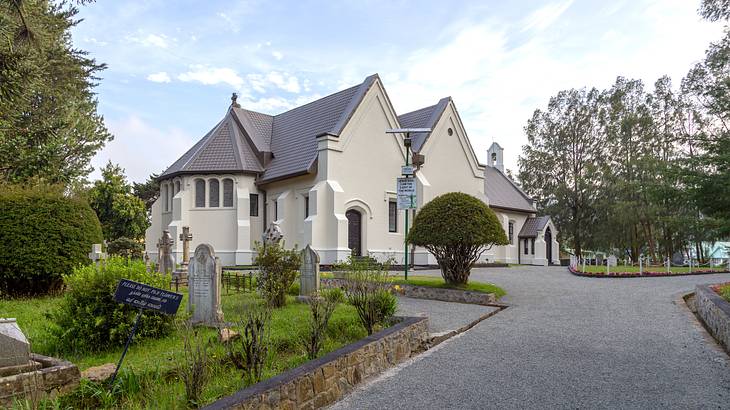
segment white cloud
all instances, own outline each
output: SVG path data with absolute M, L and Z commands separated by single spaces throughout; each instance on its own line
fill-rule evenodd
M 138 116 L 132 115 L 117 121 L 107 120 L 106 124 L 115 137 L 113 141 L 109 143 L 91 160 L 95 170 L 90 176 L 91 180 L 100 178 L 100 169 L 110 160 L 121 165 L 130 181 L 142 182 L 152 173 L 159 173 L 169 166 L 194 144 L 194 139 L 183 131 L 177 128 L 158 129 L 149 124 Z
M 84 40 L 84 42 L 91 44 L 99 45 L 100 46 L 104 46 L 108 45 L 108 42 L 97 40 L 96 38 L 92 37 L 85 37 Z
M 281 52 L 277 51 L 272 51 L 272 56 L 278 61 L 282 60 L 284 56 L 283 55 Z
M 300 87 L 298 79 L 294 76 L 289 75 L 281 73 L 274 71 L 268 73 L 266 79 L 271 83 L 280 89 L 284 90 L 291 93 L 300 93 Z
M 198 82 L 206 85 L 227 84 L 237 89 L 241 88 L 244 82 L 242 78 L 232 68 L 217 68 L 204 65 L 192 65 L 189 71 L 178 75 L 177 79 L 184 82 Z
M 551 25 L 570 7 L 574 0 L 565 0 L 563 1 L 550 3 L 534 11 L 524 19 L 524 25 L 522 30 L 525 31 L 533 29 L 539 30 L 543 30 Z
M 150 34 L 144 35 L 143 33 L 138 35 L 129 35 L 125 37 L 128 42 L 140 44 L 144 46 L 149 47 L 168 48 L 169 44 L 169 37 L 163 34 Z
M 154 82 L 163 83 L 167 83 L 171 82 L 171 79 L 167 72 L 161 71 L 161 72 L 149 74 L 146 78 L 148 80 Z

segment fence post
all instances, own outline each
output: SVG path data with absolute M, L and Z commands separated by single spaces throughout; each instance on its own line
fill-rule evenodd
M 667 274 L 671 274 L 670 265 L 670 258 L 668 257 L 666 257 L 665 262 L 667 273 Z
M 690 255 L 689 262 L 689 273 L 692 273 L 692 263 L 693 261 L 691 256 Z
M 643 273 L 643 255 L 640 255 L 639 258 L 639 267 L 640 269 L 639 272 L 641 276 Z

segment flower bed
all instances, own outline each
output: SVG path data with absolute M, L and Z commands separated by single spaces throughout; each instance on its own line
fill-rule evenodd
M 729 273 L 727 270 L 723 271 L 704 269 L 699 269 L 690 273 L 669 273 L 665 271 L 645 271 L 641 273 L 637 272 L 629 272 L 611 271 L 608 273 L 604 272 L 582 272 L 572 267 L 569 267 L 569 271 L 576 276 L 593 277 L 655 277 L 678 276 L 699 275 L 706 274 Z M 614 268 L 619 269 L 619 266 Z

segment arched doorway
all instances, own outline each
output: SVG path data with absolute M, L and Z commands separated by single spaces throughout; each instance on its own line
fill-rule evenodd
M 361 241 L 362 235 L 362 215 L 358 210 L 351 209 L 346 212 L 346 217 L 348 220 L 348 248 L 351 249 L 355 256 L 362 256 L 362 245 Z
M 552 264 L 552 234 L 550 228 L 548 227 L 545 232 L 546 252 L 546 257 L 548 264 L 548 265 Z

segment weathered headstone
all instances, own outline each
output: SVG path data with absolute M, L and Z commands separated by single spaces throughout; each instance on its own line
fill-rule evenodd
M 145 267 L 147 272 L 150 272 L 151 263 L 149 254 L 146 251 L 144 254 L 144 259 Z
M 603 255 L 601 254 L 597 254 L 596 257 L 596 265 L 603 265 Z
M 272 222 L 262 236 L 265 245 L 274 244 L 278 244 L 283 238 L 283 234 L 278 224 Z
M 612 267 L 617 266 L 618 260 L 616 256 L 612 255 L 611 255 L 607 258 L 607 262 L 608 266 Z
M 187 271 L 188 267 L 189 253 L 189 247 L 191 240 L 192 242 L 193 237 L 188 226 L 184 226 L 179 236 L 180 241 L 182 241 L 183 245 L 183 260 L 181 264 L 182 266 L 182 270 Z
M 166 274 L 170 273 L 174 270 L 175 266 L 174 261 L 172 257 L 172 249 L 173 241 L 171 236 L 168 230 L 164 230 L 163 235 L 159 241 L 157 245 L 158 251 L 158 272 Z
M 308 245 L 301 251 L 301 257 L 302 263 L 300 267 L 300 291 L 299 300 L 305 300 L 319 290 L 320 279 L 319 264 L 320 261 L 317 252 Z
M 684 256 L 682 252 L 675 252 L 672 256 L 671 261 L 672 265 L 679 266 L 684 265 Z
M 221 280 L 222 268 L 220 260 L 216 257 L 212 246 L 208 244 L 199 244 L 190 260 L 188 285 L 189 291 L 188 310 L 192 312 L 192 323 L 216 326 L 223 323 L 223 313 L 221 307 Z
M 102 260 L 106 259 L 107 255 L 105 252 L 102 252 L 102 244 L 92 244 L 92 249 L 88 256 L 92 261 L 98 265 Z
M 7 367 L 28 365 L 30 362 L 30 344 L 16 323 L 16 319 L 10 318 L 0 318 L 0 368 Z

